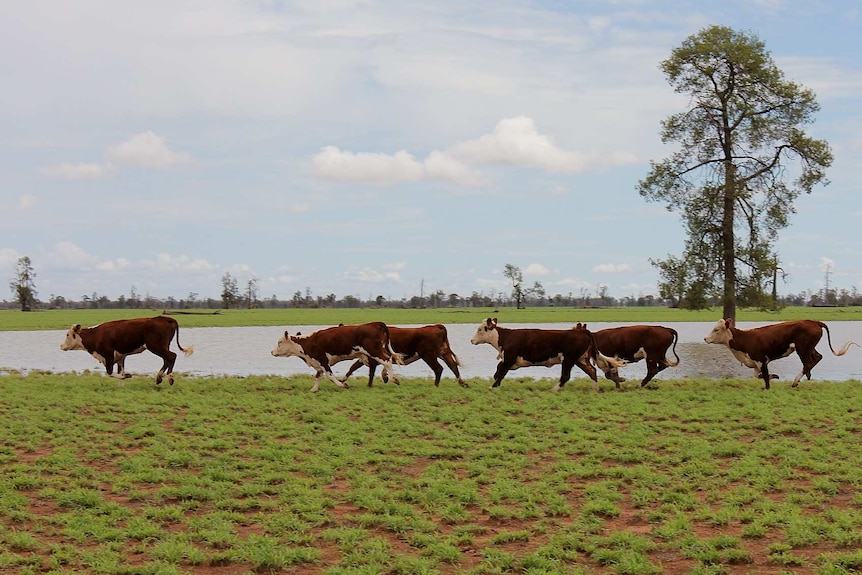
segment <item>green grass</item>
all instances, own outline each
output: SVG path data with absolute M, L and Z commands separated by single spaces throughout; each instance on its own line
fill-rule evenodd
M 488 317 L 497 317 L 502 324 L 523 323 L 627 322 L 636 323 L 649 323 L 718 321 L 721 317 L 721 308 L 693 311 L 657 307 L 624 307 L 597 309 L 544 307 L 522 309 L 504 308 L 484 308 L 399 309 L 395 308 L 331 309 L 264 309 L 194 310 L 189 313 L 175 316 L 183 327 L 281 326 L 354 324 L 372 321 L 383 321 L 392 325 L 478 323 Z M 0 330 L 61 330 L 77 323 L 88 326 L 111 320 L 157 315 L 165 311 L 144 309 L 128 310 L 47 310 L 27 312 L 0 310 Z M 862 307 L 829 308 L 789 307 L 775 313 L 744 309 L 738 311 L 736 321 L 760 321 L 773 322 L 798 319 L 818 319 L 824 321 L 862 321 Z
M 622 574 L 763 572 L 850 573 L 862 566 L 862 386 L 857 382 L 812 382 L 799 389 L 777 388 L 765 394 L 745 380 L 668 380 L 659 389 L 595 394 L 586 379 L 573 380 L 560 394 L 547 392 L 548 381 L 522 381 L 490 392 L 478 379 L 467 389 L 431 386 L 426 378 L 405 379 L 401 384 L 341 389 L 325 384 L 317 395 L 308 392 L 311 376 L 190 378 L 155 392 L 148 378 L 131 378 L 122 389 L 104 375 L 33 374 L 0 376 L 0 573 L 192 573 L 210 570 L 237 573 L 414 573 L 445 574 L 536 573 Z

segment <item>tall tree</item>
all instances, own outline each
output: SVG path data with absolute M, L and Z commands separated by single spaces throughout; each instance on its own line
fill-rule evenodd
M 222 295 L 221 293 L 223 308 L 230 309 L 233 304 L 239 303 L 240 295 L 237 280 L 227 270 L 222 277 Z
M 36 275 L 28 256 L 22 256 L 17 259 L 14 279 L 10 283 L 10 288 L 15 296 L 15 299 L 21 306 L 22 311 L 29 311 L 36 301 L 35 279 Z
M 504 271 L 504 276 L 510 280 L 513 288 L 512 297 L 516 302 L 516 309 L 520 309 L 524 297 L 524 293 L 522 288 L 523 278 L 521 269 L 513 264 L 505 264 Z
M 651 261 L 661 274 L 660 292 L 677 296 L 680 306 L 703 310 L 714 297 L 722 301 L 724 318 L 735 318 L 737 305 L 762 306 L 769 300 L 765 290 L 774 279 L 779 259 L 773 248 L 779 230 L 787 226 L 794 211 L 793 201 L 803 192 L 810 193 L 816 184 L 828 184 L 824 170 L 832 164 L 832 154 L 827 142 L 808 137 L 799 126 L 810 123 L 819 107 L 812 91 L 786 80 L 757 36 L 714 25 L 686 39 L 660 67 L 676 92 L 690 95 L 690 109 L 663 120 L 661 138 L 664 143 L 678 142 L 680 150 L 658 163 L 652 162 L 650 172 L 638 185 L 640 195 L 649 201 L 667 202 L 667 209 L 681 214 L 688 235 L 682 257 Z

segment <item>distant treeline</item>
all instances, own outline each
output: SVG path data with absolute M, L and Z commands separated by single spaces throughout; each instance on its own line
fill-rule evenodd
M 121 296 L 114 300 L 96 293 L 73 300 L 53 295 L 46 301 L 36 300 L 35 309 L 199 309 L 260 308 L 364 308 L 368 307 L 417 309 L 428 308 L 461 308 L 514 307 L 517 302 L 507 293 L 490 294 L 475 292 L 466 297 L 440 290 L 427 295 L 400 299 L 389 299 L 381 295 L 364 299 L 353 295 L 348 295 L 338 298 L 334 293 L 323 296 L 313 296 L 307 289 L 305 294 L 297 291 L 291 299 L 281 299 L 274 295 L 268 298 L 247 297 L 227 302 L 221 299 L 197 297 L 193 292 L 187 298 L 140 296 L 134 294 L 130 297 Z M 578 295 L 571 294 L 529 298 L 521 304 L 531 307 L 602 307 L 674 307 L 673 302 L 651 295 L 628 296 L 620 298 L 604 295 L 592 295 L 583 291 Z M 842 307 L 862 305 L 862 295 L 854 288 L 802 292 L 794 295 L 779 296 L 775 303 L 777 308 L 793 306 L 837 306 Z M 19 307 L 18 302 L 4 300 L 0 305 L 1 309 L 15 309 Z M 713 305 L 720 305 L 717 300 Z

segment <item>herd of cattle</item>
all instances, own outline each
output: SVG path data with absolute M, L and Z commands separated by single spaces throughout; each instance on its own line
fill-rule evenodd
M 680 360 L 676 352 L 677 332 L 669 327 L 649 325 L 624 326 L 592 331 L 580 323 L 570 329 L 507 328 L 498 325 L 496 318 L 488 318 L 479 325 L 470 342 L 475 345 L 486 343 L 497 349 L 499 361 L 490 388 L 498 387 L 508 372 L 522 367 L 562 365 L 560 380 L 552 390 L 557 391 L 570 379 L 572 368 L 576 366 L 593 379 L 595 391 L 599 391 L 596 367 L 619 388 L 624 379 L 619 376 L 619 367 L 645 359 L 648 371 L 639 386 L 646 386 L 661 370 L 678 365 Z M 392 364 L 406 365 L 421 359 L 433 370 L 437 387 L 444 370 L 437 359 L 442 359 L 463 387 L 467 386 L 458 369 L 460 362 L 449 344 L 446 327 L 439 324 L 420 327 L 394 327 L 378 321 L 357 325 L 340 325 L 319 330 L 307 335 L 284 333 L 271 353 L 277 357 L 298 357 L 317 373 L 311 391 L 317 392 L 323 375 L 339 387 L 346 387 L 349 376 L 363 365 L 369 368 L 368 387 L 372 385 L 377 365 L 383 366 L 383 380 L 399 383 Z M 791 386 L 796 387 L 803 376 L 811 380 L 811 370 L 823 357 L 815 349 L 825 329 L 830 351 L 836 356 L 844 355 L 850 346 L 859 344 L 849 340 L 838 352 L 833 349 L 829 329 L 825 323 L 813 320 L 788 321 L 749 329 L 736 328 L 732 319 L 719 320 L 705 338 L 704 342 L 725 345 L 742 364 L 754 370 L 755 377 L 764 380 L 766 390 L 777 376 L 768 371 L 769 362 L 797 353 L 803 363 Z M 173 317 L 163 316 L 110 321 L 87 329 L 78 324 L 69 328 L 60 350 L 85 350 L 103 364 L 108 375 L 123 379 L 129 377 L 124 368 L 125 357 L 148 350 L 163 359 L 163 364 L 156 377 L 157 386 L 166 375 L 170 383 L 174 383 L 173 370 L 177 355 L 169 349 L 173 338 L 187 357 L 195 351 L 192 345 L 184 348 L 179 344 L 179 325 Z M 355 360 L 344 376 L 335 377 L 331 366 L 346 360 Z M 675 360 L 667 359 L 669 349 Z

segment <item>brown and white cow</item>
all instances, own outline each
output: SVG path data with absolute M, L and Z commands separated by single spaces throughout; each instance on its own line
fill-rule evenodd
M 680 360 L 675 349 L 678 338 L 678 332 L 670 327 L 650 325 L 630 325 L 603 329 L 591 332 L 598 352 L 596 365 L 604 372 L 606 378 L 614 381 L 618 390 L 625 379 L 619 375 L 618 368 L 608 363 L 604 358 L 612 357 L 632 364 L 645 359 L 647 367 L 646 375 L 639 385 L 643 388 L 661 371 L 668 367 L 678 366 Z M 665 356 L 670 348 L 677 360 L 671 361 Z M 576 329 L 587 329 L 586 324 L 577 323 Z
M 804 365 L 795 378 L 791 387 L 797 387 L 803 375 L 810 381 L 812 368 L 823 358 L 815 348 L 822 336 L 822 331 L 825 330 L 830 351 L 836 356 L 843 356 L 851 345 L 860 345 L 849 340 L 837 353 L 832 347 L 830 333 L 826 323 L 814 320 L 801 320 L 789 321 L 748 329 L 736 328 L 732 319 L 724 319 L 718 321 L 704 339 L 705 342 L 726 345 L 734 356 L 745 366 L 753 368 L 755 376 L 765 381 L 765 389 L 770 389 L 770 379 L 778 379 L 777 375 L 768 373 L 768 362 L 786 357 L 795 351 Z
M 113 376 L 113 366 L 117 365 L 118 371 L 115 377 L 122 379 L 128 377 L 124 368 L 124 360 L 126 356 L 143 352 L 146 349 L 163 359 L 163 364 L 156 377 L 156 383 L 160 384 L 166 374 L 171 385 L 175 382 L 172 373 L 177 355 L 169 349 L 171 342 L 175 335 L 178 347 L 188 357 L 195 351 L 193 345 L 183 349 L 179 342 L 179 325 L 175 319 L 167 316 L 150 317 L 109 321 L 90 328 L 84 328 L 79 324 L 74 325 L 67 331 L 65 339 L 59 348 L 64 351 L 75 350 L 85 350 L 105 366 L 107 374 Z
M 304 336 L 300 334 L 292 335 L 286 330 L 271 353 L 277 357 L 299 357 L 310 367 L 316 371 L 315 381 L 311 391 L 318 392 L 321 375 L 325 376 L 339 387 L 349 387 L 333 374 L 331 366 L 341 361 L 363 358 L 365 362 L 374 361 L 382 365 L 385 373 L 398 385 L 398 379 L 392 371 L 392 361 L 400 362 L 400 357 L 392 351 L 388 326 L 380 321 L 356 325 L 340 325 L 319 330 Z
M 596 362 L 597 352 L 591 332 L 586 329 L 567 329 L 554 330 L 529 328 L 511 329 L 498 326 L 496 318 L 488 318 L 478 326 L 477 331 L 471 339 L 472 344 L 488 343 L 498 350 L 498 357 L 502 359 L 497 366 L 491 388 L 499 387 L 501 381 L 509 371 L 523 367 L 536 366 L 550 367 L 561 363 L 562 372 L 558 383 L 551 391 L 559 391 L 571 377 L 571 370 L 576 365 L 594 381 L 594 388 L 598 393 L 599 387 L 595 368 L 591 362 Z M 605 359 L 613 365 L 621 366 L 625 363 L 611 358 Z
M 408 365 L 421 359 L 431 368 L 435 376 L 434 385 L 439 387 L 443 369 L 438 360 L 442 359 L 456 377 L 460 386 L 467 387 L 466 383 L 461 376 L 458 368 L 461 364 L 459 360 L 450 347 L 447 329 L 443 324 L 435 324 L 418 327 L 406 327 L 388 326 L 391 346 L 395 353 L 400 354 L 404 365 Z M 358 369 L 363 365 L 369 365 L 369 375 L 368 386 L 371 388 L 377 365 L 377 361 L 372 360 L 365 362 L 363 358 L 359 358 L 349 369 L 340 380 L 345 381 Z M 388 375 L 384 372 L 383 376 L 384 382 L 388 380 Z

